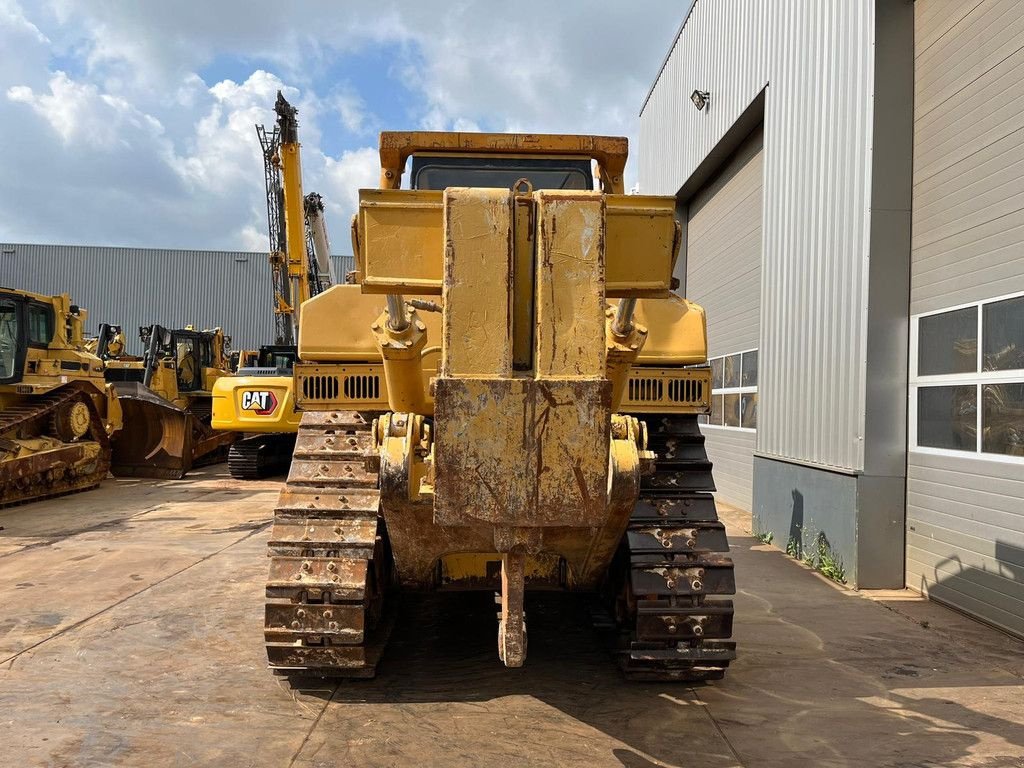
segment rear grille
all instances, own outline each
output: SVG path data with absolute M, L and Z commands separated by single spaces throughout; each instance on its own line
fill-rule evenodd
M 699 380 L 689 379 L 673 379 L 668 382 L 668 399 L 673 402 L 678 403 L 700 403 L 704 401 L 704 382 Z
M 338 377 L 331 375 L 311 375 L 302 378 L 302 392 L 304 399 L 315 400 L 336 400 L 338 395 L 339 390 Z
M 380 378 L 376 375 L 352 375 L 344 377 L 343 388 L 344 395 L 347 399 L 358 400 L 376 400 L 380 398 Z
M 683 413 L 690 412 L 703 413 L 708 411 L 710 405 L 711 383 L 710 367 L 702 366 L 680 368 L 635 368 L 628 378 L 622 404 L 625 411 L 645 413 L 658 412 Z
M 663 383 L 660 379 L 650 378 L 630 378 L 628 381 L 628 400 L 635 402 L 656 402 L 661 400 L 663 396 Z M 673 384 L 678 382 L 670 382 L 670 386 Z

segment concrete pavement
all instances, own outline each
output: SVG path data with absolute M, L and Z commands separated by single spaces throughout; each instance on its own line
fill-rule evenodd
M 277 482 L 232 482 L 221 465 L 182 481 L 109 480 L 98 490 L 0 512 L 0 765 L 24 766 L 486 766 L 888 766 L 1024 767 L 1024 644 L 903 591 L 870 596 L 836 586 L 748 535 L 745 516 L 726 511 L 739 585 L 736 631 L 741 653 L 724 682 L 698 687 L 625 683 L 587 622 L 584 600 L 547 594 L 528 601 L 529 657 L 524 670 L 505 670 L 496 659 L 493 599 L 487 595 L 406 596 L 377 680 L 293 686 L 265 670 L 261 635 L 265 545 Z

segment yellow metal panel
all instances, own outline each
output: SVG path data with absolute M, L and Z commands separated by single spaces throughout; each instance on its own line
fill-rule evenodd
M 704 309 L 698 305 L 673 294 L 664 299 L 638 299 L 634 315 L 635 321 L 645 327 L 649 333 L 637 359 L 638 364 L 666 366 L 699 364 L 707 360 L 706 324 Z
M 388 190 L 360 190 L 359 219 L 359 238 L 363 269 L 362 287 L 366 293 L 416 293 L 436 295 L 441 293 L 443 241 L 443 193 L 438 191 Z
M 706 413 L 710 412 L 711 378 L 710 368 L 659 368 L 634 366 L 629 375 L 619 411 L 628 413 L 668 412 L 673 413 Z
M 442 324 L 442 376 L 508 377 L 512 370 L 512 317 L 511 294 L 513 266 L 513 219 L 512 196 L 510 190 L 450 188 L 444 192 L 445 226 L 445 276 L 442 304 L 444 308 Z
M 606 199 L 606 232 L 605 251 L 606 273 L 606 294 L 611 297 L 648 295 L 653 296 L 666 296 L 671 286 L 672 273 L 678 249 L 677 226 L 675 216 L 675 199 L 669 196 L 608 195 Z
M 463 525 L 478 521 L 513 527 L 537 527 L 596 524 L 603 517 L 607 503 L 610 415 L 610 385 L 606 380 L 438 379 L 435 428 L 435 477 L 434 520 L 439 524 Z
M 537 204 L 536 313 L 535 369 L 538 377 L 580 378 L 604 378 L 606 363 L 604 297 L 604 197 L 599 193 L 568 192 L 535 192 Z
M 336 285 L 303 304 L 303 319 L 299 335 L 299 356 L 304 361 L 338 362 L 351 361 L 380 361 L 381 355 L 370 329 L 385 308 L 384 296 L 363 294 L 358 285 Z M 433 312 L 420 312 L 419 317 L 426 327 L 428 347 L 423 354 L 437 356 L 439 349 L 430 345 L 440 345 L 441 314 Z
M 295 410 L 292 376 L 222 376 L 212 386 L 212 425 L 214 429 L 247 432 L 296 432 L 302 415 Z
M 442 191 L 361 190 L 358 239 L 363 273 L 362 282 L 364 293 L 417 293 L 433 296 L 441 293 L 444 248 Z M 668 295 L 678 246 L 674 197 L 606 195 L 605 228 L 606 295 L 614 297 L 635 296 L 662 297 Z M 600 193 L 550 191 L 544 194 L 598 197 Z

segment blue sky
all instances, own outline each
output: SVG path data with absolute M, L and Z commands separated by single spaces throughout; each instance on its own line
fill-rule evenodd
M 524 0 L 516 4 L 382 0 L 336 3 L 251 0 L 128 2 L 121 0 L 0 0 L 0 127 L 9 159 L 6 184 L 0 185 L 0 241 L 262 250 L 266 247 L 261 164 L 253 123 L 273 121 L 272 104 L 278 88 L 299 108 L 305 187 L 323 193 L 337 253 L 347 251 L 347 228 L 359 187 L 376 184 L 376 136 L 381 129 L 473 130 L 602 133 L 637 137 L 639 108 L 688 3 L 663 0 L 618 5 L 569 0 L 557 3 Z M 626 183 L 635 183 L 635 164 L 630 164 Z

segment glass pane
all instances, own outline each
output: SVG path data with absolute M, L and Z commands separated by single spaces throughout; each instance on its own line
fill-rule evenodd
M 1024 369 L 1024 296 L 988 304 L 983 307 L 983 371 L 999 370 Z
M 0 379 L 11 379 L 15 374 L 18 342 L 19 338 L 17 305 L 10 301 L 0 301 Z
M 699 414 L 698 417 L 698 423 L 701 424 L 707 424 L 709 420 L 709 418 L 707 414 Z
M 975 385 L 960 386 L 922 387 L 918 389 L 918 446 L 972 451 L 976 451 L 976 401 L 977 389 Z
M 918 329 L 918 375 L 934 375 L 973 372 L 977 372 L 977 307 L 969 307 L 963 309 L 920 318 Z
M 1017 456 L 1024 456 L 1024 383 L 1010 383 L 1006 384 L 992 384 L 983 386 L 983 452 Z
M 711 360 L 712 376 L 712 389 L 715 390 L 721 389 L 723 385 L 723 358 L 715 358 Z
M 742 354 L 742 387 L 756 387 L 758 383 L 758 350 L 754 350 Z
M 28 306 L 28 339 L 30 343 L 37 344 L 48 344 L 52 339 L 53 334 L 51 320 L 52 315 L 49 308 L 32 305 Z
M 726 357 L 724 360 L 724 379 L 723 386 L 726 388 L 734 388 L 739 387 L 741 378 L 740 374 L 741 362 L 741 358 L 740 353 Z
M 712 407 L 709 424 L 721 426 L 723 418 L 723 395 L 712 395 Z
M 744 393 L 741 397 L 741 426 L 746 428 L 757 429 L 757 393 Z
M 740 394 L 728 394 L 724 396 L 724 426 L 740 427 Z

